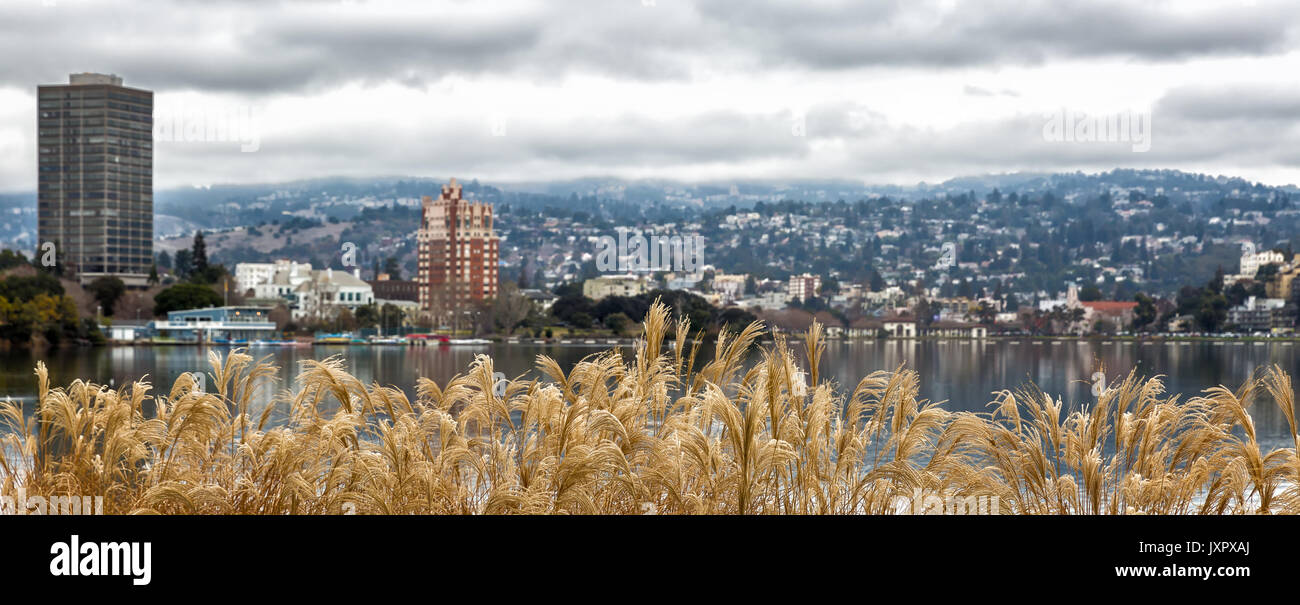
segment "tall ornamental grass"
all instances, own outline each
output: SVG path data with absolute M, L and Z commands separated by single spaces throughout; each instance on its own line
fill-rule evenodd
M 1300 512 L 1300 461 L 1297 457 L 1295 405 L 1290 377 L 1275 366 L 1234 390 L 1220 386 L 1188 399 L 1167 395 L 1160 379 L 1130 375 L 1078 411 L 1063 411 L 1061 403 L 1033 387 L 997 393 L 985 412 L 954 412 L 919 397 L 922 376 L 909 369 L 872 372 L 848 391 L 839 391 L 817 371 L 825 349 L 821 327 L 815 324 L 804 338 L 806 363 L 799 361 L 783 340 L 759 349 L 760 323 L 718 336 L 711 362 L 696 363 L 702 346 L 685 319 L 672 322 L 664 305 L 655 304 L 643 324 L 642 336 L 630 360 L 615 351 L 593 355 L 566 372 L 550 357 L 539 356 L 535 365 L 545 380 L 511 381 L 500 395 L 494 388 L 492 358 L 478 355 L 468 372 L 442 384 L 421 377 L 412 400 L 396 387 L 364 383 L 346 372 L 341 358 L 304 362 L 292 388 L 275 392 L 276 367 L 236 350 L 223 357 L 212 351 L 206 392 L 187 373 L 156 398 L 144 380 L 116 389 L 78 380 L 65 388 L 51 388 L 45 366 L 38 363 L 39 394 L 34 410 L 15 402 L 0 404 L 0 496 L 103 496 L 105 513 L 120 514 L 892 514 L 918 494 L 997 502 L 1001 514 L 1243 514 Z M 1278 407 L 1289 426 L 1292 447 L 1263 451 L 1250 412 L 1257 399 Z M 273 401 L 255 414 L 249 409 L 258 394 Z M 288 419 L 270 427 L 272 413 Z

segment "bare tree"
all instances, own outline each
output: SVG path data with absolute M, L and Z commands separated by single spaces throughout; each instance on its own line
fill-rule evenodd
M 517 325 L 528 317 L 531 310 L 531 302 L 519 289 L 515 283 L 505 281 L 500 287 L 492 307 L 492 315 L 497 328 L 503 331 L 506 336 L 510 336 Z
M 241 292 L 233 276 L 226 274 L 213 288 L 221 293 L 226 304 L 235 306 L 242 305 L 245 301 L 245 297 L 244 292 Z
M 278 304 L 268 313 L 268 318 L 275 323 L 277 330 L 283 331 L 292 321 L 292 315 L 286 304 Z
M 151 292 L 133 291 L 124 294 L 117 300 L 112 309 L 114 317 L 118 320 L 145 320 L 153 318 L 154 301 Z

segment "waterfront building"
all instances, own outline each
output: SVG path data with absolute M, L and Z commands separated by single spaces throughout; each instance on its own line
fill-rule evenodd
M 271 307 L 251 306 L 224 306 L 199 309 L 178 310 L 169 312 L 166 320 L 156 320 L 147 324 L 147 330 L 156 340 L 183 343 L 236 343 L 275 338 L 276 326 L 269 316 Z

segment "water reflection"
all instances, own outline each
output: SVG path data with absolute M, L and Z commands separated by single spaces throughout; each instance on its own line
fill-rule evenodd
M 1092 374 L 1104 367 L 1107 381 L 1119 380 L 1133 369 L 1141 376 L 1164 376 L 1167 392 L 1191 396 L 1220 383 L 1234 389 L 1254 373 L 1275 363 L 1294 376 L 1300 376 L 1296 347 L 1290 343 L 1233 343 L 1217 342 L 1137 343 L 1126 341 L 892 341 L 830 342 L 823 358 L 822 375 L 838 383 L 841 390 L 853 388 L 861 378 L 874 371 L 906 367 L 920 371 L 922 397 L 947 402 L 948 409 L 983 411 L 995 392 L 1033 382 L 1072 409 L 1092 401 Z M 603 351 L 606 346 L 521 344 L 441 347 L 327 346 L 252 350 L 255 357 L 269 356 L 279 368 L 279 388 L 291 386 L 301 361 L 343 355 L 348 370 L 367 384 L 375 382 L 400 388 L 413 397 L 416 378 L 424 376 L 443 384 L 457 373 L 464 374 L 477 354 L 491 354 L 497 370 L 509 376 L 542 377 L 535 369 L 537 355 L 549 355 L 567 369 L 585 357 Z M 190 347 L 112 347 L 42 352 L 11 351 L 0 354 L 0 396 L 29 399 L 36 393 L 34 366 L 38 359 L 48 364 L 52 385 L 65 385 L 78 377 L 116 386 L 144 377 L 164 392 L 181 373 L 206 367 L 206 350 Z M 1253 409 L 1261 441 L 1277 442 L 1287 438 L 1284 420 L 1270 401 L 1261 398 Z M 272 395 L 264 391 L 257 405 L 264 405 Z M 802 343 L 791 346 L 802 359 Z M 626 346 L 620 350 L 630 359 L 633 350 Z M 713 350 L 708 345 L 701 350 L 701 359 Z

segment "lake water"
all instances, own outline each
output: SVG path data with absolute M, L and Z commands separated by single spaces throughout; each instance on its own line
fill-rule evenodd
M 1071 407 L 1091 401 L 1092 375 L 1102 363 L 1110 380 L 1120 379 L 1134 368 L 1141 376 L 1164 375 L 1168 392 L 1191 396 L 1220 383 L 1234 389 L 1255 372 L 1274 363 L 1300 379 L 1300 345 L 1287 342 L 1203 342 L 1139 343 L 1128 341 L 1039 341 L 994 339 L 982 341 L 897 341 L 829 342 L 822 363 L 822 375 L 849 390 L 870 372 L 905 366 L 920 371 L 922 396 L 947 403 L 948 409 L 984 411 L 994 392 L 1033 382 Z M 509 376 L 540 376 L 533 367 L 538 354 L 554 357 L 566 371 L 582 358 L 604 350 L 606 346 L 576 345 L 493 344 L 434 347 L 368 346 L 326 346 L 254 349 L 254 356 L 270 355 L 280 370 L 280 387 L 290 386 L 300 361 L 342 354 L 349 371 L 366 383 L 376 382 L 401 388 L 412 396 L 416 377 L 427 376 L 442 384 L 458 373 L 464 373 L 477 354 L 491 354 L 497 370 Z M 13 351 L 0 354 L 0 397 L 32 399 L 37 388 L 33 368 L 39 358 L 50 368 L 52 386 L 63 386 L 78 378 L 119 386 L 147 374 L 157 393 L 166 391 L 181 372 L 207 368 L 206 349 L 180 346 L 75 348 L 47 352 Z M 1253 411 L 1261 441 L 1278 444 L 1289 440 L 1283 418 L 1266 398 Z M 624 354 L 631 356 L 631 347 L 623 347 Z

